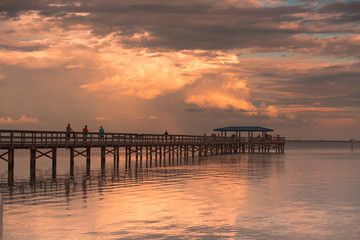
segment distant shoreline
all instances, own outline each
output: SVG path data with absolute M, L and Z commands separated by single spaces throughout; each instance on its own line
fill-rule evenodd
M 349 142 L 349 140 L 284 140 L 287 142 Z M 356 140 L 355 141 L 356 143 Z

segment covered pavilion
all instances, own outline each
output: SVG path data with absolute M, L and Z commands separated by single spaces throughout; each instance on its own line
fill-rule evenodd
M 221 136 L 224 137 L 228 136 L 227 135 L 227 132 L 234 132 L 236 137 L 241 137 L 241 133 L 243 132 L 247 132 L 247 137 L 251 138 L 254 137 L 253 134 L 255 132 L 261 132 L 261 134 L 263 138 L 266 136 L 267 132 L 272 132 L 275 130 L 271 129 L 257 126 L 228 126 L 230 127 L 226 127 L 213 129 L 213 131 L 221 132 Z

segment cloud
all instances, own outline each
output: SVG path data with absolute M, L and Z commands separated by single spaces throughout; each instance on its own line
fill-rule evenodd
M 100 121 L 113 120 L 111 118 L 103 117 L 92 117 L 94 118 L 90 118 L 90 120 Z
M 115 74 L 100 81 L 82 85 L 81 88 L 89 94 L 95 93 L 114 98 L 118 96 L 133 96 L 144 99 L 152 99 L 164 94 L 179 90 L 185 86 L 192 83 L 199 77 L 203 71 L 208 71 L 217 67 L 221 64 L 234 62 L 238 62 L 236 58 L 233 54 L 215 54 L 216 57 L 201 56 L 197 55 L 201 52 L 159 52 L 148 52 L 144 49 L 131 50 L 114 47 L 105 54 L 102 55 L 103 63 L 107 67 L 111 67 Z
M 10 124 L 17 123 L 39 123 L 39 120 L 36 118 L 28 117 L 25 115 L 24 115 L 19 118 L 20 119 L 15 120 L 10 117 L 4 117 L 0 118 L 0 123 Z
M 213 74 L 204 76 L 200 79 L 192 86 L 187 89 L 187 95 L 184 101 L 189 104 L 194 104 L 202 108 L 216 108 L 227 109 L 232 108 L 249 112 L 254 112 L 256 109 L 251 103 L 249 99 L 250 95 L 250 90 L 247 86 L 247 79 L 241 79 L 238 77 L 229 73 L 224 74 Z
M 354 1 L 343 1 L 345 2 L 340 2 L 330 3 L 326 5 L 323 6 L 320 10 L 324 12 L 338 12 L 350 14 L 349 13 L 355 14 L 359 14 L 360 4 L 360 2 Z
M 159 120 L 159 117 L 154 115 L 150 115 L 149 117 L 139 116 L 136 117 L 137 119 L 142 120 Z
M 35 21 L 39 24 L 18 25 L 18 27 L 32 29 L 46 36 L 48 29 L 54 30 L 60 29 L 59 35 L 81 28 L 87 29 L 93 34 L 97 35 L 101 38 L 111 34 L 118 34 L 120 42 L 130 48 L 153 48 L 173 50 L 192 50 L 196 49 L 213 50 L 225 50 L 245 48 L 278 48 L 297 49 L 297 45 L 302 43 L 303 39 L 295 37 L 300 34 L 307 34 L 358 33 L 358 14 L 353 10 L 359 3 L 350 3 L 324 4 L 320 7 L 311 3 L 298 5 L 270 4 L 255 0 L 242 1 L 238 0 L 219 1 L 209 0 L 199 0 L 195 1 L 185 0 L 180 3 L 157 1 L 139 1 L 135 3 L 126 1 L 87 1 L 65 2 L 58 4 L 47 4 L 41 1 L 34 1 L 34 3 L 14 4 L 9 1 L 3 2 L 3 12 L 12 16 L 16 14 L 17 18 L 7 18 L 13 22 L 17 19 L 24 21 Z M 29 49 L 43 46 L 35 41 L 34 46 L 30 45 Z M 18 43 L 19 47 L 26 43 Z M 29 31 L 24 31 L 26 37 Z M 316 41 L 312 46 L 316 48 Z
M 235 74 L 227 72 L 229 73 L 216 74 L 204 76 L 200 79 L 192 86 L 190 86 L 186 89 L 187 93 L 185 100 L 186 103 L 198 106 L 201 110 L 190 108 L 189 112 L 193 112 L 204 111 L 204 109 L 219 109 L 235 111 L 239 112 L 243 115 L 254 116 L 264 116 L 268 118 L 293 119 L 295 116 L 289 108 L 272 105 L 267 105 L 264 101 L 268 100 L 261 101 L 256 107 L 253 103 L 254 98 L 251 95 L 251 90 L 248 86 L 248 80 L 241 78 Z M 266 96 L 267 100 L 270 96 Z M 268 103 L 274 103 L 273 101 Z
M 86 67 L 82 64 L 74 64 L 72 65 L 68 65 L 64 68 L 69 69 L 82 68 Z
M 190 107 L 184 110 L 187 112 L 203 112 L 207 110 L 204 108 L 192 107 Z

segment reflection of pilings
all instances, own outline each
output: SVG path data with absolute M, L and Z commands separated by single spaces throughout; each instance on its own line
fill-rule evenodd
M 131 157 L 132 153 L 136 153 L 136 168 L 143 168 L 143 154 L 146 154 L 146 167 L 170 166 L 175 165 L 175 151 L 176 153 L 176 162 L 187 162 L 190 157 L 195 158 L 195 155 L 204 156 L 216 154 L 223 154 L 242 153 L 246 152 L 253 153 L 269 153 L 273 151 L 277 153 L 284 153 L 284 144 L 277 142 L 244 142 L 228 144 L 217 143 L 207 145 L 206 142 L 199 144 L 193 142 L 185 144 L 169 143 L 167 146 L 162 143 L 155 143 L 150 145 L 134 143 L 124 146 L 125 150 L 125 169 L 131 168 Z M 51 147 L 50 151 L 39 151 L 43 148 L 38 149 L 34 148 L 30 149 L 30 182 L 35 181 L 36 171 L 36 159 L 45 156 L 52 159 L 52 178 L 56 179 L 57 157 L 57 147 Z M 81 155 L 86 158 L 86 174 L 90 176 L 90 170 L 91 146 L 85 146 L 85 150 L 77 151 L 76 147 L 71 146 L 68 148 L 70 151 L 70 176 L 74 176 L 74 160 L 76 156 Z M 108 152 L 114 154 L 114 169 L 119 169 L 119 152 L 120 147 L 115 145 L 111 147 L 103 145 L 101 148 L 101 170 L 105 171 L 105 157 Z M 0 158 L 8 162 L 8 181 L 9 185 L 13 184 L 14 172 L 14 149 L 6 149 L 7 152 L 0 154 Z M 146 152 L 142 151 L 145 146 Z
M 28 181 L 24 182 L 19 180 L 15 183 L 17 187 L 13 188 L 7 188 L 10 190 L 20 191 L 21 195 L 15 194 L 14 197 L 18 198 L 19 201 L 23 201 L 23 195 L 30 196 L 23 193 L 27 192 L 41 196 L 51 196 L 60 194 L 61 195 L 65 194 L 70 197 L 70 193 L 74 191 L 79 191 L 81 186 L 85 186 L 82 184 L 87 184 L 87 186 L 91 186 L 92 184 L 98 184 L 98 186 L 105 186 L 109 176 L 113 177 L 111 182 L 120 181 L 135 177 L 136 179 L 141 180 L 149 173 L 148 177 L 152 177 L 154 172 L 168 173 L 181 171 L 182 168 L 177 168 L 173 169 L 167 168 L 164 169 L 158 168 L 151 169 L 147 168 L 141 168 L 135 169 L 123 169 L 124 171 L 117 170 L 107 171 L 94 170 L 91 174 L 91 176 L 86 176 L 85 171 L 75 176 L 70 176 L 66 173 L 64 177 L 59 175 L 53 180 L 50 175 L 48 179 L 48 173 L 51 175 L 51 170 L 41 177 L 37 176 L 36 180 L 33 184 L 29 184 Z M 178 166 L 198 164 L 201 162 L 196 159 L 191 162 L 184 158 L 177 164 L 171 163 L 170 166 Z M 87 193 L 95 188 L 90 188 L 84 189 Z M 77 181 L 82 177 L 82 183 Z M 10 192 L 10 196 L 12 196 L 13 192 Z M 58 191 L 63 189 L 66 191 Z M 76 154 L 76 148 L 75 150 L 75 156 Z M 37 175 L 40 175 L 38 171 Z

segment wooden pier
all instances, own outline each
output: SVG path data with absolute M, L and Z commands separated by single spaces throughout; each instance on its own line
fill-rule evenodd
M 167 159 L 187 159 L 191 157 L 206 155 L 246 153 L 284 153 L 285 137 L 274 137 L 270 139 L 265 137 L 253 137 L 251 132 L 247 137 L 242 137 L 240 133 L 233 137 L 221 136 L 205 136 L 183 135 L 147 134 L 107 133 L 101 134 L 97 132 L 89 132 L 85 138 L 82 132 L 72 132 L 69 138 L 66 132 L 46 131 L 0 130 L 0 158 L 8 163 L 8 174 L 9 184 L 13 183 L 14 173 L 15 149 L 29 149 L 30 153 L 30 182 L 35 181 L 36 171 L 36 159 L 42 157 L 46 157 L 52 160 L 52 176 L 56 179 L 57 151 L 60 148 L 69 149 L 70 165 L 70 175 L 74 175 L 74 165 L 75 157 L 82 156 L 86 158 L 86 168 L 87 174 L 90 174 L 91 152 L 92 148 L 101 148 L 101 170 L 105 170 L 105 161 L 107 153 L 113 155 L 114 164 L 114 168 L 119 168 L 120 152 L 124 152 L 125 162 L 125 168 L 131 168 L 133 163 L 135 168 L 142 168 L 144 163 L 146 167 L 159 166 Z

